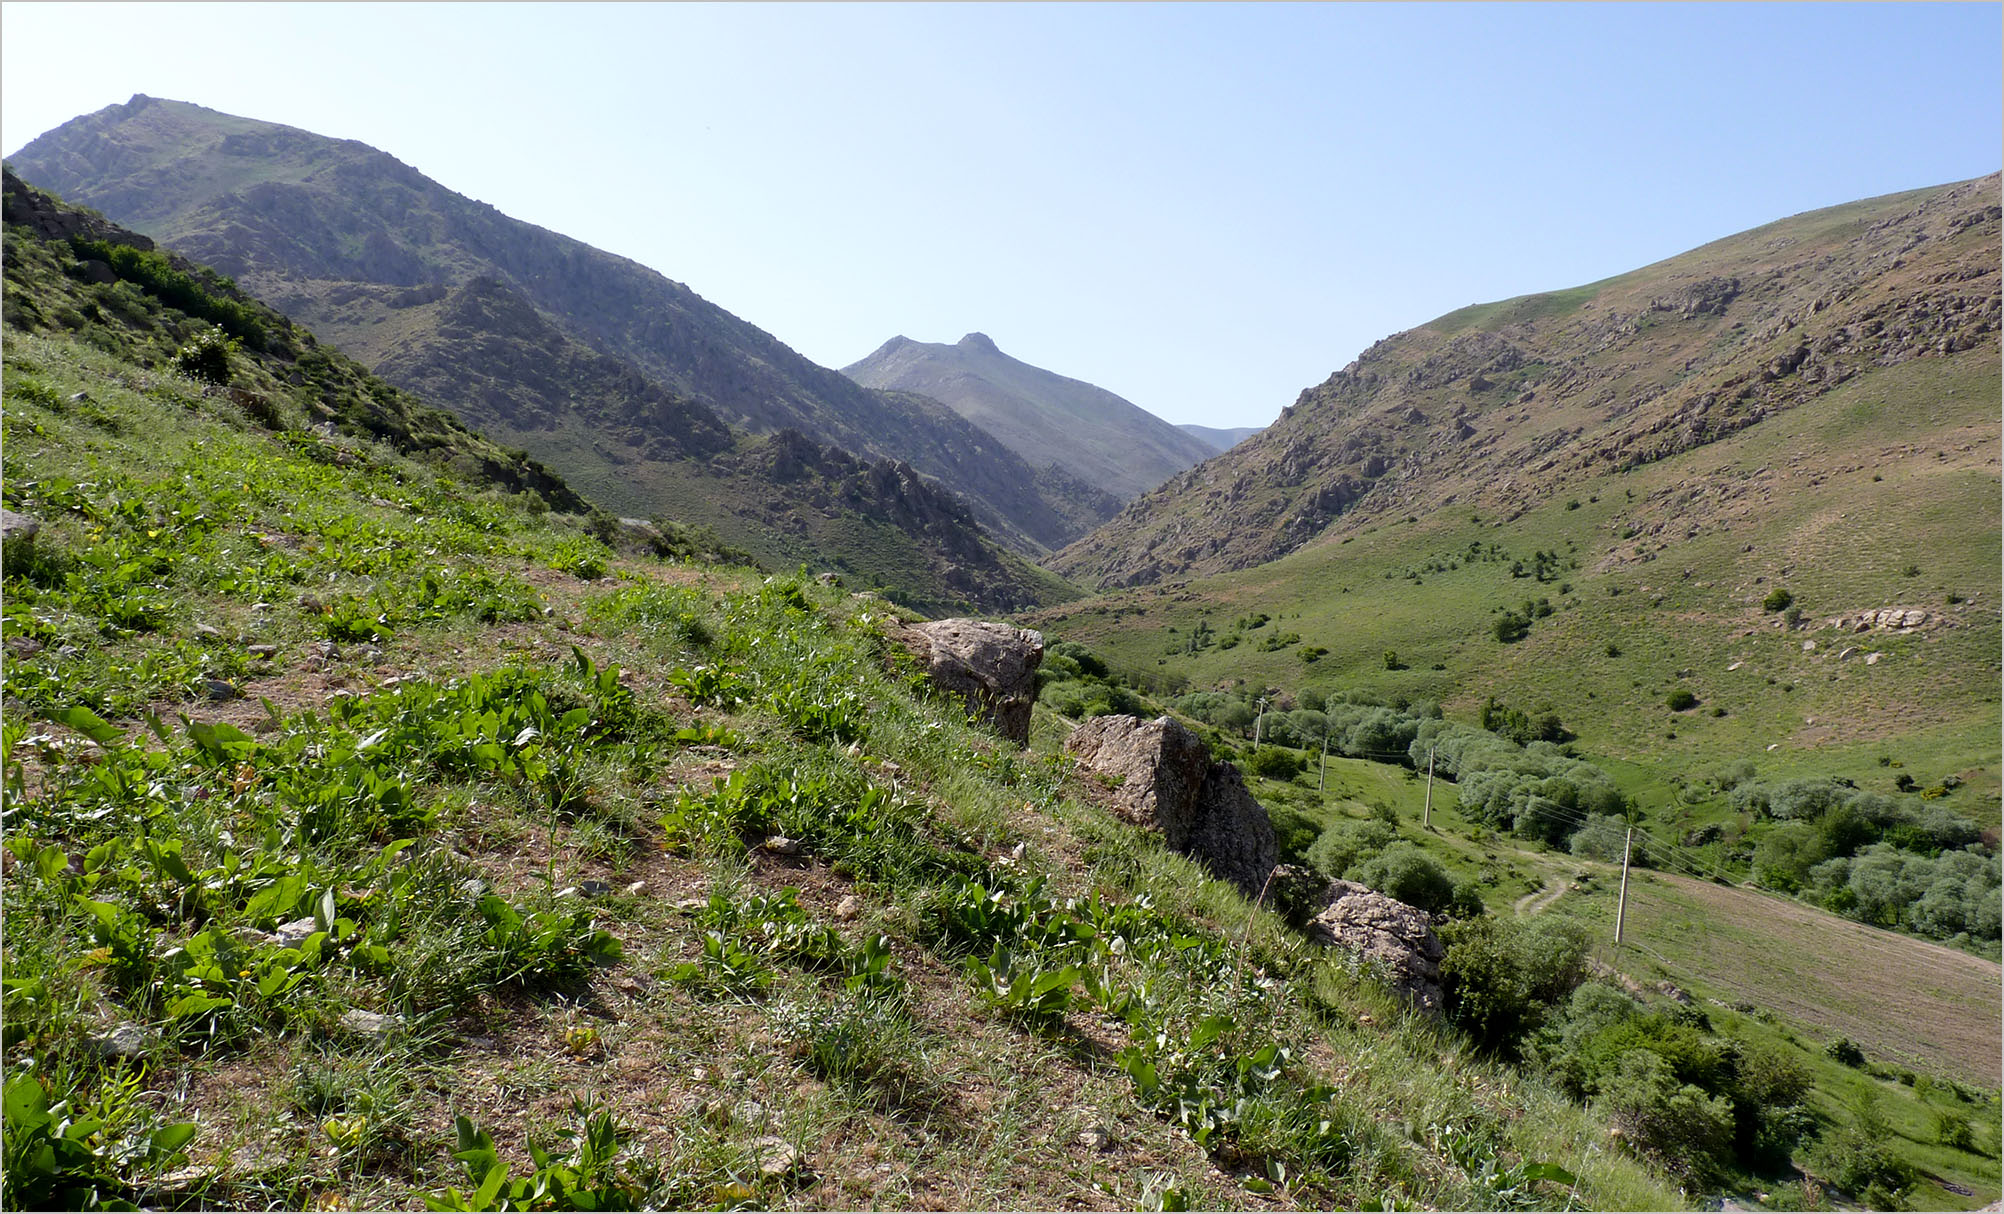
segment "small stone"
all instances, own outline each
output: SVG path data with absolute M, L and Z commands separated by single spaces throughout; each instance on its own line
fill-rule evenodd
M 625 893 L 631 896 L 637 896 L 643 893 L 647 887 L 647 882 L 644 880 L 637 880 L 625 887 Z
M 578 888 L 574 886 L 568 886 L 556 892 L 553 898 L 560 899 L 570 898 L 577 896 L 579 892 Z
M 781 1178 L 801 1168 L 802 1160 L 799 1151 L 783 1139 L 773 1136 L 766 1136 L 755 1139 L 750 1145 L 761 1176 L 772 1179 Z
M 1814 652 L 1817 648 L 1817 643 L 1813 640 L 1804 640 L 1801 645 L 1802 652 Z
M 847 895 L 842 898 L 835 907 L 834 914 L 838 920 L 847 921 L 854 920 L 860 914 L 861 906 L 859 899 L 853 895 Z
M 386 1037 L 397 1024 L 397 1017 L 356 1009 L 343 1014 L 338 1023 L 345 1030 L 358 1035 L 381 1038 Z
M 103 1057 L 137 1058 L 143 1056 L 159 1039 L 159 1031 L 147 1027 L 129 1023 L 118 1025 L 107 1033 L 92 1037 L 89 1044 Z
M 67 398 L 70 403 L 82 403 L 90 401 L 92 399 L 87 390 L 80 390 Z
M 461 884 L 460 889 L 469 897 L 477 899 L 486 895 L 489 891 L 489 885 L 485 880 L 478 878 L 469 878 Z
M 281 947 L 281 941 L 277 935 L 249 927 L 240 927 L 231 933 L 233 939 L 242 944 L 251 948 L 270 947 Z
M 1847 660 L 1859 652 L 1855 646 L 1847 646 L 1838 652 L 1837 657 L 1839 661 Z
M 231 701 L 242 697 L 241 691 L 232 683 L 226 680 L 214 678 L 204 678 L 205 693 L 208 699 L 217 702 Z
M 763 845 L 765 850 L 777 855 L 796 855 L 802 850 L 800 841 L 781 835 L 776 835 L 767 838 Z
M 1744 661 L 1735 661 L 1725 669 L 1729 672 L 1736 671 L 1744 665 Z
M 588 897 L 600 896 L 609 893 L 613 887 L 603 880 L 589 879 L 581 882 L 578 887 L 578 892 Z
M 708 904 L 707 899 L 695 898 L 685 898 L 675 902 L 674 907 L 679 913 L 688 914 L 696 914 L 705 908 Z
M 247 647 L 247 653 L 253 657 L 267 659 L 275 657 L 279 649 L 275 644 L 265 643 L 257 643 Z
M 1882 653 L 1875 652 L 1865 655 L 1864 664 L 1868 666 L 1876 665 L 1884 655 Z
M 307 916 L 279 925 L 275 932 L 277 941 L 281 947 L 291 948 L 298 946 L 320 929 L 315 918 Z
M 193 631 L 196 636 L 208 639 L 214 639 L 221 638 L 223 634 L 220 629 L 204 623 L 198 623 L 193 627 Z
M 1079 1145 L 1095 1152 L 1103 1152 L 1110 1148 L 1113 1136 L 1105 1126 L 1096 1125 L 1081 1132 L 1076 1139 Z

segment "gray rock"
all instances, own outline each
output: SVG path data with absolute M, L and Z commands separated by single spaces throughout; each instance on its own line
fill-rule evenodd
M 766 838 L 763 844 L 763 849 L 772 854 L 790 856 L 799 854 L 802 848 L 801 841 L 781 835 L 775 835 Z
M 102 1057 L 138 1058 L 143 1056 L 160 1040 L 160 1032 L 156 1029 L 126 1022 L 115 1027 L 109 1032 L 91 1037 L 89 1041 L 92 1048 Z
M 275 657 L 279 649 L 275 644 L 265 643 L 248 645 L 246 652 L 253 657 L 269 659 Z
M 1439 1013 L 1443 998 L 1439 966 L 1445 952 L 1426 913 L 1355 883 L 1341 880 L 1331 882 L 1325 893 L 1326 905 L 1308 921 L 1310 939 L 1345 950 L 1370 968 L 1424 1012 Z
M 1104 716 L 1087 721 L 1075 730 L 1065 745 L 1086 769 L 1114 780 L 1109 799 L 1116 814 L 1160 832 L 1169 848 L 1197 859 L 1217 875 L 1238 885 L 1249 896 L 1259 896 L 1278 859 L 1277 841 L 1267 812 L 1250 794 L 1234 765 L 1212 762 L 1200 738 L 1168 716 L 1149 722 L 1130 716 Z
M 36 539 L 41 528 L 40 519 L 0 507 L 0 566 L 10 573 L 25 567 L 33 558 Z
M 205 694 L 209 700 L 219 702 L 234 700 L 242 697 L 241 691 L 233 684 L 226 680 L 215 678 L 204 678 Z
M 280 946 L 289 948 L 298 946 L 320 929 L 315 917 L 307 916 L 279 925 L 274 932 Z
M 799 1151 L 783 1139 L 775 1136 L 763 1136 L 753 1140 L 749 1145 L 761 1176 L 772 1179 L 784 1177 L 801 1169 L 803 1160 Z
M 343 1030 L 356 1035 L 377 1038 L 386 1037 L 400 1023 L 396 1017 L 369 1011 L 357 1009 L 343 1013 L 338 1023 Z
M 999 733 L 1020 745 L 1027 745 L 1032 706 L 1036 695 L 1035 672 L 1044 658 L 1042 634 L 1009 625 L 969 619 L 948 619 L 916 624 L 896 637 L 927 664 L 929 676 L 937 687 L 960 696 L 971 712 L 993 723 Z

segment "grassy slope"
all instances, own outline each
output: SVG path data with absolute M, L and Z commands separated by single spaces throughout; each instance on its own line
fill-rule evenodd
M 1878 370 L 1724 441 L 1651 465 L 1578 483 L 1552 502 L 1507 521 L 1456 508 L 1382 525 L 1251 570 L 1172 587 L 1139 589 L 1029 615 L 1031 622 L 1090 644 L 1139 674 L 1171 674 L 1199 689 L 1240 679 L 1285 688 L 1358 688 L 1440 702 L 1452 715 L 1470 718 L 1490 694 L 1524 710 L 1556 710 L 1587 753 L 1625 773 L 1647 804 L 1668 807 L 1667 778 L 1749 758 L 1766 778 L 1827 773 L 1883 784 L 1882 754 L 1935 778 L 1954 771 L 1971 781 L 1955 802 L 1987 824 L 1996 825 L 2000 554 L 1996 360 L 1976 353 Z M 1202 619 L 1221 633 L 1253 611 L 1276 617 L 1260 634 L 1298 632 L 1301 644 L 1266 653 L 1253 643 L 1174 657 L 1168 653 Z M 1851 635 L 1821 627 L 1831 616 L 1896 605 L 1920 607 L 1950 625 L 1911 635 Z M 1541 596 L 1557 608 L 1516 645 L 1501 645 L 1490 632 L 1496 609 Z M 1511 575 L 1511 561 L 1554 550 L 1577 562 L 1545 584 Z M 1786 632 L 1758 603 L 1774 586 L 1788 586 L 1805 612 L 1801 628 Z M 1506 557 L 1443 568 L 1473 543 L 1500 545 Z M 1702 707 L 1673 714 L 1664 701 L 1675 687 L 1692 688 Z M 1685 499 L 1691 483 L 1722 485 L 1697 504 Z M 1299 658 L 1305 644 L 1331 650 L 1312 666 Z M 1386 670 L 1385 651 L 1394 649 L 1407 670 Z
M 6 352 L 7 501 L 46 520 L 36 563 L 7 581 L 8 975 L 9 1082 L 32 1070 L 62 1096 L 107 1102 L 107 1145 L 137 1140 L 137 1157 L 103 1163 L 101 1181 L 146 1202 L 407 1207 L 465 1175 L 452 1156 L 454 1114 L 493 1130 L 501 1156 L 526 1175 L 525 1142 L 570 1126 L 573 1097 L 626 1126 L 622 1192 L 660 1205 L 1130 1207 L 1170 1188 L 1202 1207 L 1355 1207 L 1385 1199 L 1461 1209 L 1494 1204 L 1493 1169 L 1522 1160 L 1560 1161 L 1580 1174 L 1579 1203 L 1668 1209 L 1679 1197 L 1641 1167 L 1601 1147 L 1605 1127 L 1528 1077 L 1477 1057 L 1177 858 L 1093 808 L 1059 765 L 1014 756 L 883 671 L 869 601 L 815 588 L 764 588 L 742 573 L 605 554 L 568 519 L 470 489 L 378 445 L 299 441 L 297 405 L 281 400 L 277 433 L 253 427 L 226 397 L 63 337 L 8 334 Z M 1199 941 L 1153 962 L 1108 956 L 1116 990 L 1148 980 L 1172 1041 L 1207 1011 L 1232 1014 L 1231 1049 L 1283 1038 L 1298 1051 L 1278 1099 L 1317 1078 L 1337 1085 L 1323 1109 L 1347 1146 L 1267 1193 L 1261 1170 L 1283 1140 L 1205 1152 L 1152 1110 L 1111 1057 L 1126 1027 L 1085 1003 L 1043 1029 L 984 1007 L 927 916 L 956 890 L 955 869 L 1008 885 L 1041 873 L 1058 895 L 1098 894 Z M 764 953 L 764 985 L 731 991 L 702 959 L 705 924 L 677 904 L 714 895 L 746 913 L 787 885 L 850 957 L 881 932 L 892 955 L 888 1003 L 857 1003 L 833 977 Z M 404 731 L 467 726 L 426 707 L 506 671 L 599 724 L 545 727 L 481 757 Z M 572 910 L 623 943 L 623 959 L 595 969 L 482 930 L 481 888 L 578 932 Z M 784 786 L 833 789 L 771 811 L 809 847 L 796 858 L 744 846 L 711 782 L 750 769 Z M 325 892 L 361 932 L 317 963 L 259 937 Z M 247 973 L 210 980 L 224 1007 L 187 1010 L 186 946 L 229 937 Z M 120 1096 L 135 1064 L 94 1059 L 89 1037 L 123 1020 L 163 1030 L 139 1049 L 148 1082 Z M 697 707 L 669 676 L 706 664 L 753 682 L 749 701 Z M 142 1149 L 154 1126 L 193 1119 L 192 1171 Z M 89 702 L 112 722 L 101 749 L 45 718 Z M 872 832 L 843 835 L 834 816 L 869 787 L 886 797 Z M 102 955 L 84 891 L 129 924 Z M 418 611 L 425 575 L 483 593 Z M 403 791 L 356 800 L 332 783 L 367 771 Z M 340 1027 L 353 1008 L 396 1017 L 382 1040 Z M 556 763 L 556 777 L 482 769 L 509 753 Z M 296 901 L 251 902 L 288 871 L 308 878 Z M 802 1167 L 761 1172 L 773 1135 L 801 1152 Z M 196 876 L 148 864 L 143 831 Z M 615 682 L 568 674 L 574 644 Z M 554 570 L 583 556 L 605 562 L 604 581 Z M 385 842 L 414 840 L 392 870 L 371 866 Z M 210 735 L 173 726 L 176 715 L 245 731 Z M 153 606 L 145 620 L 107 615 L 138 596 Z M 245 983 L 295 978 L 292 990 L 260 994 Z M 1570 1194 L 1547 1185 L 1527 1197 L 1556 1207 Z M 146 770 L 127 785 L 97 775 Z

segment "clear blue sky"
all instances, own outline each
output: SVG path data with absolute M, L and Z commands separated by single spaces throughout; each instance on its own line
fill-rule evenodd
M 2003 8 L 1993 4 L 1491 4 L 114 5 L 6 3 L 0 10 L 0 144 L 9 152 L 66 120 L 142 92 L 372 143 L 463 194 L 656 268 L 831 367 L 858 360 L 894 334 L 945 342 L 979 329 L 1016 357 L 1111 389 L 1173 422 L 1258 425 L 1377 339 L 1466 304 L 1589 282 L 1803 209 L 1995 172 L 2004 156 Z

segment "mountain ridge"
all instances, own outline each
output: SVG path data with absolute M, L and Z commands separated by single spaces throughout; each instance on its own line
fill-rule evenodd
M 689 287 L 630 260 L 520 220 L 447 189 L 378 148 L 138 94 L 133 100 L 74 120 L 34 140 L 12 158 L 23 176 L 209 263 L 373 367 L 408 318 L 394 313 L 434 292 L 487 276 L 508 284 L 576 342 L 630 363 L 659 386 L 707 405 L 726 421 L 763 433 L 790 428 L 873 457 L 901 460 L 969 497 L 979 519 L 1019 552 L 1038 553 L 1080 535 L 1079 517 L 1097 521 L 1111 511 L 1096 500 L 1045 501 L 1036 474 L 997 441 L 937 402 L 878 394 L 809 361 L 764 330 L 702 299 Z
M 1051 568 L 1090 585 L 1125 586 L 1254 566 L 1383 519 L 1464 504 L 1507 514 L 1531 507 L 1567 483 L 1606 470 L 1651 462 L 1744 428 L 1851 379 L 1907 360 L 1996 347 L 1999 319 L 1998 174 L 1803 213 L 1594 284 L 1465 308 L 1379 341 L 1348 366 L 1301 394 L 1262 434 L 1129 503 L 1114 521 L 1052 558 Z
M 1040 368 L 1005 354 L 985 333 L 971 332 L 952 344 L 918 342 L 900 334 L 842 372 L 868 388 L 914 391 L 932 397 L 1003 442 L 1034 467 L 1054 465 L 1123 501 L 1210 456 L 1204 444 L 1121 397 L 1095 385 Z

